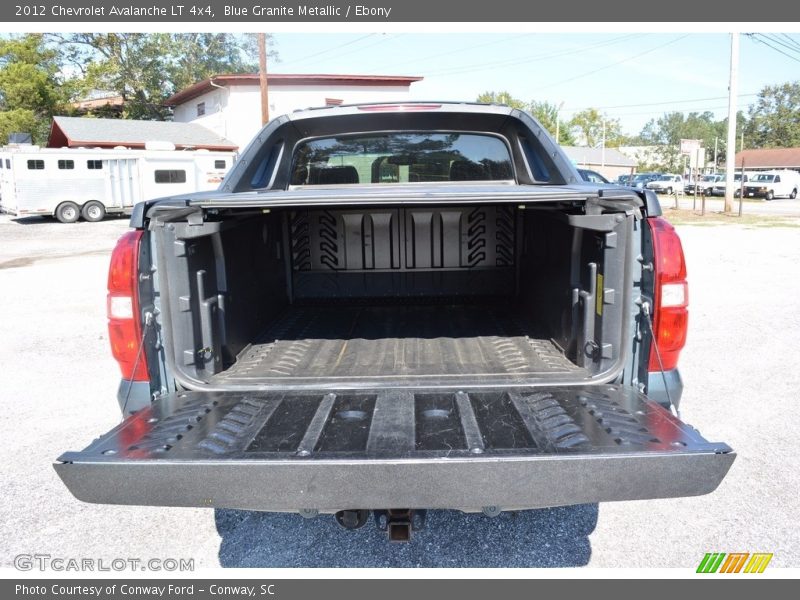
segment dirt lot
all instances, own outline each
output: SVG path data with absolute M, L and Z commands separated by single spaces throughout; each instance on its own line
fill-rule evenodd
M 123 220 L 67 225 L 36 219 L 17 222 L 0 215 L 0 314 L 4 315 L 0 361 L 3 366 L 1 419 L 6 461 L 0 477 L 6 517 L 0 523 L 0 564 L 8 567 L 19 553 L 42 553 L 65 557 L 194 558 L 196 566 L 519 566 L 695 567 L 705 552 L 759 551 L 775 553 L 772 566 L 800 566 L 800 542 L 796 533 L 796 517 L 800 512 L 800 459 L 797 452 L 796 393 L 800 377 L 793 349 L 800 338 L 800 276 L 800 227 L 679 226 L 690 266 L 691 332 L 681 361 L 686 388 L 682 406 L 684 419 L 698 427 L 709 439 L 726 441 L 740 454 L 727 478 L 716 493 L 700 498 L 601 504 L 596 528 L 587 537 L 598 507 L 504 515 L 496 519 L 438 511 L 429 514 L 428 528 L 407 545 L 390 545 L 370 526 L 349 534 L 335 526 L 331 517 L 306 521 L 296 515 L 246 515 L 228 512 L 217 524 L 208 510 L 117 507 L 81 504 L 69 495 L 50 466 L 65 449 L 79 449 L 119 420 L 115 397 L 119 371 L 108 352 L 105 319 L 105 284 L 109 250 L 127 223 Z

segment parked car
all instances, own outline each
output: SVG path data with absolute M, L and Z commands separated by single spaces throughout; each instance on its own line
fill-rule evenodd
M 617 177 L 617 178 L 613 183 L 617 185 L 626 186 L 630 186 L 631 178 L 632 180 L 632 175 L 621 175 Z
M 111 504 L 189 506 L 334 515 L 346 529 L 364 525 L 372 509 L 392 540 L 407 541 L 425 508 L 452 509 L 495 516 L 502 511 L 608 501 L 700 495 L 715 490 L 736 456 L 728 445 L 707 440 L 676 416 L 683 386 L 676 366 L 688 332 L 686 264 L 677 231 L 663 218 L 654 192 L 587 185 L 566 156 L 529 114 L 509 107 L 455 103 L 344 106 L 301 111 L 273 119 L 249 146 L 217 191 L 173 196 L 139 204 L 111 257 L 107 299 L 111 348 L 123 375 L 118 398 L 125 420 L 81 451 L 61 454 L 54 467 L 70 491 L 83 501 Z
M 591 170 L 578 168 L 578 172 L 583 180 L 587 182 L 593 183 L 608 184 L 610 183 L 606 178 L 599 173 L 595 171 Z
M 655 191 L 658 193 L 663 193 L 670 195 L 676 190 L 683 191 L 684 184 L 682 175 L 672 174 L 662 174 L 656 179 L 649 181 L 646 185 L 647 188 Z
M 718 174 L 710 174 L 700 177 L 695 183 L 689 183 L 684 186 L 684 192 L 687 194 L 694 194 L 696 189 L 697 194 L 711 196 L 715 185 L 724 180 L 725 176 Z
M 630 186 L 639 189 L 645 189 L 648 183 L 656 180 L 661 177 L 661 173 L 651 173 L 641 173 L 637 174 L 632 178 Z
M 790 170 L 774 170 L 755 174 L 745 186 L 744 191 L 746 197 L 762 197 L 767 200 L 771 200 L 775 198 L 796 198 L 800 187 L 800 173 Z
M 720 181 L 715 184 L 712 190 L 712 195 L 717 196 L 724 196 L 726 191 L 726 180 L 724 176 Z M 741 190 L 742 178 L 742 173 L 737 171 L 734 175 L 734 194 L 737 198 Z M 746 184 L 755 173 L 749 172 L 744 172 L 744 183 Z

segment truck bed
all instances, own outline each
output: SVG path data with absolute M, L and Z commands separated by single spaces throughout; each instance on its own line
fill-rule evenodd
M 293 306 L 241 353 L 233 366 L 215 376 L 214 380 L 220 384 L 282 381 L 288 378 L 312 381 L 350 379 L 372 380 L 399 377 L 418 377 L 436 380 L 468 376 L 479 378 L 509 378 L 571 373 L 578 378 L 589 374 L 571 362 L 552 340 L 540 335 L 518 309 L 508 303 L 458 304 L 443 301 L 432 304 L 406 304 L 387 301 L 381 304 Z

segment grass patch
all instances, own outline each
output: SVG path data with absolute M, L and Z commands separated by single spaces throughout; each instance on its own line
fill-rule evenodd
M 693 211 L 689 209 L 677 209 L 665 207 L 663 216 L 674 225 L 694 225 L 703 226 L 734 225 L 763 228 L 778 227 L 800 227 L 800 218 L 783 216 L 771 216 L 747 214 L 739 217 L 737 212 L 728 213 L 706 210 L 706 214 L 702 216 L 699 211 Z

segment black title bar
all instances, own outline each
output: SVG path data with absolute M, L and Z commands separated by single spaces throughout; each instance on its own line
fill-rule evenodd
M 314 2 L 282 2 L 251 0 L 48 0 L 16 1 L 0 3 L 0 18 L 3 22 L 18 23 L 81 22 L 91 23 L 114 22 L 176 22 L 211 23 L 248 22 L 252 23 L 291 22 L 309 23 L 324 22 L 378 23 L 383 22 L 597 22 L 635 22 L 644 25 L 669 22 L 699 22 L 708 23 L 727 22 L 750 23 L 774 21 L 779 15 L 780 21 L 789 25 L 800 20 L 800 3 L 781 0 L 761 0 L 756 11 L 748 3 L 727 3 L 723 6 L 716 0 L 674 0 L 660 4 L 631 0 L 560 2 L 504 0 L 367 0 L 360 2 L 333 0 Z

